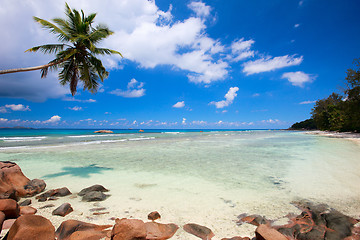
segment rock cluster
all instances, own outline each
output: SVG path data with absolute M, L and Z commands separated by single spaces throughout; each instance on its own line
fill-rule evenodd
M 324 204 L 314 204 L 310 202 L 304 201 L 303 202 L 293 203 L 303 212 L 299 215 L 289 219 L 289 223 L 281 226 L 273 226 L 272 221 L 268 220 L 261 216 L 257 215 L 253 215 L 247 216 L 243 215 L 239 215 L 239 219 L 238 224 L 247 223 L 257 226 L 256 233 L 256 240 L 284 240 L 288 239 L 311 240 L 360 240 L 360 228 L 359 224 L 360 220 L 349 217 Z
M 116 221 L 114 225 L 97 225 L 75 220 L 63 221 L 56 231 L 51 222 L 44 217 L 36 215 L 37 209 L 31 207 L 31 200 L 27 199 L 19 204 L 15 201 L 20 197 L 33 196 L 42 192 L 46 185 L 44 181 L 36 179 L 30 180 L 23 175 L 19 166 L 11 162 L 0 162 L 0 229 L 10 229 L 3 239 L 8 240 L 34 239 L 39 240 L 98 240 L 102 239 L 109 240 L 164 240 L 172 238 L 179 228 L 175 223 L 163 224 L 154 221 L 161 218 L 160 214 L 155 211 L 148 214 L 149 223 L 138 219 L 111 218 Z M 257 226 L 253 240 L 360 240 L 360 220 L 349 217 L 323 204 L 317 205 L 310 202 L 303 201 L 294 204 L 302 211 L 300 215 L 290 218 L 288 225 L 276 226 L 273 221 L 269 220 L 262 216 L 242 214 L 238 216 L 237 224 L 251 224 Z M 100 185 L 93 185 L 82 190 L 77 194 L 82 197 L 82 201 L 104 201 L 108 196 L 103 193 L 110 191 Z M 211 229 L 195 223 L 188 223 L 183 226 L 184 231 L 203 240 L 211 240 L 215 235 Z M 64 187 L 47 191 L 35 197 L 40 201 L 55 200 L 59 197 L 72 195 L 68 188 Z M 74 210 L 69 203 L 64 203 L 53 211 L 53 215 L 65 216 Z M 107 208 L 100 207 L 89 210 L 95 215 L 107 214 L 110 212 L 101 212 Z M 234 236 L 229 238 L 223 238 L 220 240 L 250 240 L 249 237 Z M 53 203 L 40 208 L 55 207 Z

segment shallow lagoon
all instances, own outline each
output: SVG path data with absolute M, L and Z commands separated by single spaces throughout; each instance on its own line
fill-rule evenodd
M 358 216 L 360 212 L 360 189 L 357 185 L 360 181 L 360 146 L 349 140 L 310 135 L 299 132 L 279 131 L 223 131 L 191 132 L 171 131 L 173 132 L 125 133 L 103 135 L 83 134 L 41 135 L 41 140 L 30 141 L 19 139 L 10 146 L 8 140 L 15 136 L 9 136 L 0 143 L 0 161 L 15 161 L 29 178 L 43 178 L 48 185 L 48 189 L 67 186 L 74 194 L 85 187 L 98 183 L 110 189 L 111 196 L 102 203 L 82 203 L 79 198 L 68 197 L 57 200 L 56 205 L 65 202 L 71 203 L 75 211 L 64 218 L 51 216 L 52 209 L 39 210 L 39 214 L 44 214 L 57 226 L 64 220 L 73 218 L 90 222 L 112 224 L 111 217 L 133 217 L 145 220 L 149 212 L 157 210 L 162 216 L 162 223 L 172 222 L 181 225 L 192 222 L 208 226 L 213 230 L 217 238 L 250 235 L 255 227 L 245 224 L 241 226 L 236 225 L 237 216 L 242 213 L 261 214 L 281 222 L 287 220 L 283 217 L 290 212 L 299 212 L 290 202 L 302 199 L 308 199 L 316 202 L 325 203 L 351 216 Z M 106 207 L 110 214 L 94 216 L 88 211 L 95 206 Z M 179 230 L 174 239 L 196 239 Z M 37 207 L 47 204 L 33 201 Z

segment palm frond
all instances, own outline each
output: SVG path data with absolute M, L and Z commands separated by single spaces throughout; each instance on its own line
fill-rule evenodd
M 89 23 L 91 25 L 94 21 L 95 18 L 97 14 L 95 13 L 93 13 L 91 14 L 86 17 L 85 17 L 84 21 Z
M 50 66 L 41 69 L 41 78 L 45 78 L 47 75 L 49 70 L 52 71 L 56 70 L 60 67 L 59 66 L 62 62 L 62 60 L 60 59 L 55 59 L 51 61 L 47 64 Z
M 50 54 L 58 52 L 63 50 L 65 44 L 47 44 L 45 45 L 37 46 L 29 49 L 24 52 L 36 52 L 40 50 L 42 52 L 46 54 Z
M 106 55 L 117 54 L 121 56 L 122 57 L 124 56 L 119 52 L 114 50 L 103 48 L 94 48 L 96 49 L 92 52 L 95 54 Z
M 101 60 L 100 60 L 95 57 L 91 55 L 90 54 L 89 60 L 93 66 L 94 69 L 100 78 L 103 83 L 103 80 L 107 78 L 109 74 L 106 70 L 104 66 L 102 64 Z
M 56 23 L 63 31 L 64 32 L 69 36 L 71 36 L 73 33 L 68 21 L 65 20 L 61 18 L 56 18 L 52 19 L 54 23 Z
M 33 17 L 34 20 L 42 25 L 43 28 L 50 30 L 50 32 L 56 35 L 61 42 L 67 41 L 71 38 L 67 34 L 54 24 L 50 22 L 37 17 Z
M 97 27 L 93 29 L 93 32 L 88 36 L 89 40 L 93 42 L 95 44 L 99 42 L 103 39 L 104 39 L 113 34 L 114 33 L 107 28 L 108 27 L 102 26 L 97 26 Z

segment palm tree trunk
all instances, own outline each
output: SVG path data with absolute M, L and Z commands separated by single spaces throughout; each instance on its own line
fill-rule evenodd
M 64 61 L 58 61 L 56 62 L 50 63 L 43 65 L 34 67 L 20 68 L 14 69 L 0 70 L 0 75 L 3 74 L 15 73 L 19 72 L 23 72 L 39 70 L 53 66 L 62 62 Z

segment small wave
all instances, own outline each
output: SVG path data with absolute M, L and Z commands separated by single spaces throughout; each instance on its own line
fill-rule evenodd
M 155 137 L 149 137 L 145 138 L 137 138 L 127 139 L 130 141 L 135 141 L 148 140 L 155 139 Z
M 3 140 L 5 142 L 15 142 L 32 141 L 40 141 L 47 138 L 48 137 L 42 136 L 38 137 L 1 137 L 0 140 Z
M 66 137 L 73 138 L 83 138 L 98 137 L 105 137 L 118 136 L 122 136 L 125 134 L 94 134 L 92 135 L 78 135 L 68 136 Z

